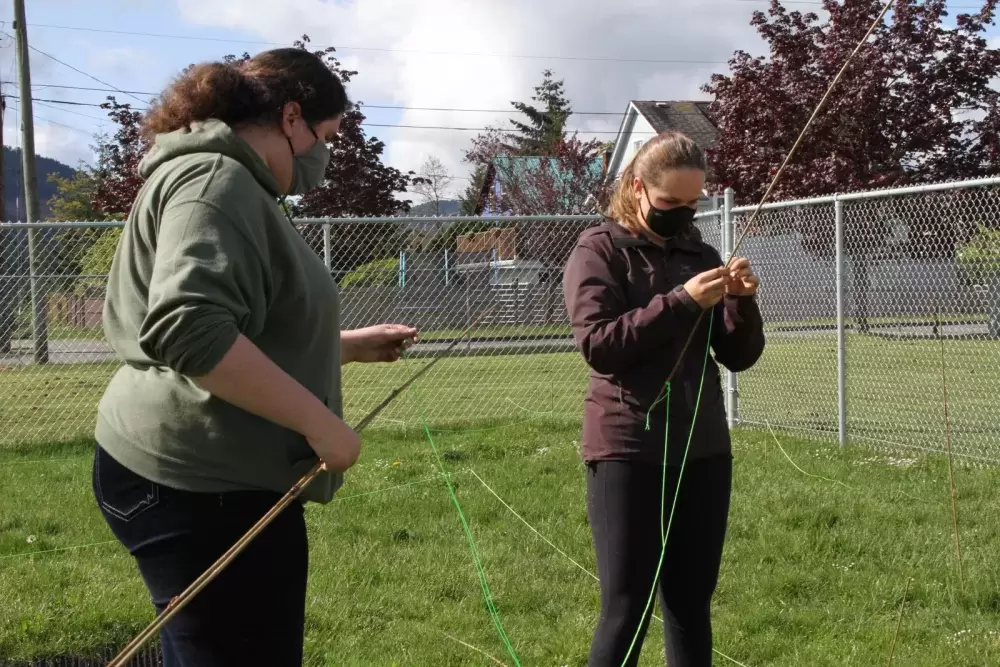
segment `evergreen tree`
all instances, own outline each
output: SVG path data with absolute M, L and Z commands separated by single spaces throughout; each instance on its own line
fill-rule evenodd
M 468 216 L 476 215 L 476 209 L 484 182 L 487 168 L 484 164 L 478 164 L 470 175 L 470 182 L 467 188 L 463 192 L 460 198 L 460 214 Z
M 512 154 L 526 156 L 542 156 L 553 155 L 562 141 L 567 121 L 572 112 L 569 100 L 565 97 L 564 80 L 554 80 L 552 70 L 544 70 L 542 83 L 535 87 L 535 94 L 530 98 L 540 106 L 517 101 L 511 103 L 514 108 L 528 118 L 527 123 L 514 119 L 509 120 L 517 132 L 508 134 L 505 145 Z

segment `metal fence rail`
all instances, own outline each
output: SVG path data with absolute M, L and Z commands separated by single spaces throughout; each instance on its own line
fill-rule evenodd
M 763 281 L 759 298 L 768 331 L 768 350 L 754 370 L 726 378 L 730 423 L 766 425 L 900 449 L 939 451 L 943 446 L 941 344 L 943 338 L 955 450 L 970 461 L 1000 462 L 1000 240 L 982 229 L 1000 229 L 1000 178 L 817 198 L 767 205 L 739 252 L 752 260 Z M 472 337 L 424 383 L 424 398 L 436 423 L 460 425 L 543 415 L 578 418 L 588 373 L 570 337 L 561 284 L 562 267 L 580 232 L 600 219 L 596 217 L 531 216 L 512 218 L 449 217 L 298 220 L 298 227 L 341 286 L 345 329 L 398 320 L 418 325 L 424 334 L 413 356 L 432 352 L 471 323 L 478 323 Z M 96 404 L 117 364 L 101 328 L 105 284 L 121 223 L 0 223 L 0 424 L 0 445 L 85 438 L 92 432 Z M 357 419 L 407 371 L 401 364 L 348 367 L 345 371 L 345 408 L 348 420 Z M 727 258 L 754 207 L 735 207 L 730 192 L 719 210 L 698 214 L 703 238 Z M 383 424 L 410 424 L 415 414 L 405 400 L 384 415 Z

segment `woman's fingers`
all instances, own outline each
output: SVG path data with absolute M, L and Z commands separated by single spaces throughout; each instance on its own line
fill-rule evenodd
M 753 275 L 753 270 L 749 261 L 747 258 L 737 258 L 729 267 L 729 273 L 732 279 L 737 280 Z
M 750 263 L 748 259 L 744 257 L 740 257 L 735 259 L 730 263 L 728 267 L 730 271 L 737 271 L 750 268 Z
M 716 278 L 703 284 L 706 290 L 715 290 L 724 288 L 730 282 L 731 278 L 728 274 L 724 274 Z

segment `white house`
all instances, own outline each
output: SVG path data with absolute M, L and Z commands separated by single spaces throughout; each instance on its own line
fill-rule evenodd
M 700 101 L 642 101 L 634 100 L 629 103 L 622 120 L 608 164 L 606 177 L 611 183 L 617 179 L 637 150 L 647 141 L 657 134 L 668 131 L 680 131 L 693 139 L 704 150 L 713 145 L 717 138 L 718 130 L 707 114 L 709 102 Z M 699 206 L 699 210 L 717 209 L 717 196 L 705 196 Z

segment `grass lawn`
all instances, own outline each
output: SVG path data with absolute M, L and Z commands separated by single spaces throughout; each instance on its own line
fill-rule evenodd
M 885 664 L 902 602 L 903 618 L 894 664 L 915 667 L 1000 665 L 1000 542 L 998 470 L 957 469 L 957 482 L 967 593 L 961 593 L 956 571 L 945 464 L 935 456 L 903 462 L 862 450 L 846 450 L 781 436 L 782 446 L 807 475 L 793 467 L 769 438 L 753 432 L 737 431 L 734 499 L 724 567 L 715 607 L 717 649 L 749 667 L 862 666 Z M 412 428 L 380 428 L 369 433 L 361 461 L 331 506 L 310 506 L 311 566 L 307 632 L 307 665 L 496 665 L 460 642 L 471 645 L 511 666 L 484 608 L 469 551 L 429 447 L 419 431 L 413 399 L 405 395 L 398 409 Z M 597 582 L 535 534 L 479 483 L 472 470 L 541 534 L 587 570 L 595 571 L 584 500 L 584 479 L 577 451 L 578 426 L 542 418 L 515 424 L 435 433 L 478 544 L 503 623 L 524 665 L 584 665 L 598 606 Z M 0 658 L 23 660 L 66 654 L 80 655 L 123 645 L 153 617 L 133 562 L 110 536 L 90 496 L 90 443 L 76 442 L 37 451 L 0 450 L 0 640 Z M 658 630 L 654 629 L 643 655 L 643 665 L 664 664 Z M 904 601 L 906 578 L 913 578 Z M 39 454 L 59 457 L 41 462 Z
M 891 340 L 857 334 L 848 335 L 848 408 L 851 440 L 920 451 L 943 448 L 940 348 L 934 341 Z M 429 418 L 436 426 L 465 427 L 487 420 L 520 420 L 541 414 L 577 417 L 588 374 L 578 354 L 545 354 L 445 359 L 424 384 Z M 793 338 L 775 333 L 757 367 L 739 377 L 740 418 L 748 423 L 830 435 L 837 431 L 836 343 L 834 333 L 816 332 Z M 0 431 L 0 447 L 34 449 L 47 443 L 91 436 L 96 405 L 116 364 L 81 364 L 77 365 L 0 367 L 0 423 L 12 426 Z M 953 448 L 969 458 L 1000 460 L 1000 344 L 982 341 L 946 341 Z M 393 365 L 356 365 L 345 368 L 345 410 L 348 421 L 357 421 L 425 360 Z M 380 425 L 405 425 L 412 415 L 399 403 L 383 413 Z
M 477 327 L 466 335 L 471 339 L 525 337 L 538 336 L 571 336 L 571 328 L 566 324 L 503 324 Z M 48 324 L 48 333 L 51 340 L 103 340 L 103 331 L 98 328 L 83 328 L 72 326 L 54 317 Z M 813 327 L 836 327 L 836 318 L 814 318 L 809 320 L 793 321 L 767 321 L 764 326 L 769 330 L 780 330 Z M 874 327 L 890 327 L 896 325 L 926 324 L 933 321 L 933 316 L 895 316 L 869 318 L 869 324 Z M 956 322 L 969 324 L 986 322 L 989 317 L 981 314 L 942 314 L 943 322 Z M 423 340 L 436 340 L 453 338 L 463 334 L 463 327 L 451 329 L 428 330 L 422 333 Z M 14 338 L 30 342 L 32 335 L 30 320 L 21 324 Z M 849 326 L 853 324 L 853 320 L 848 320 Z

